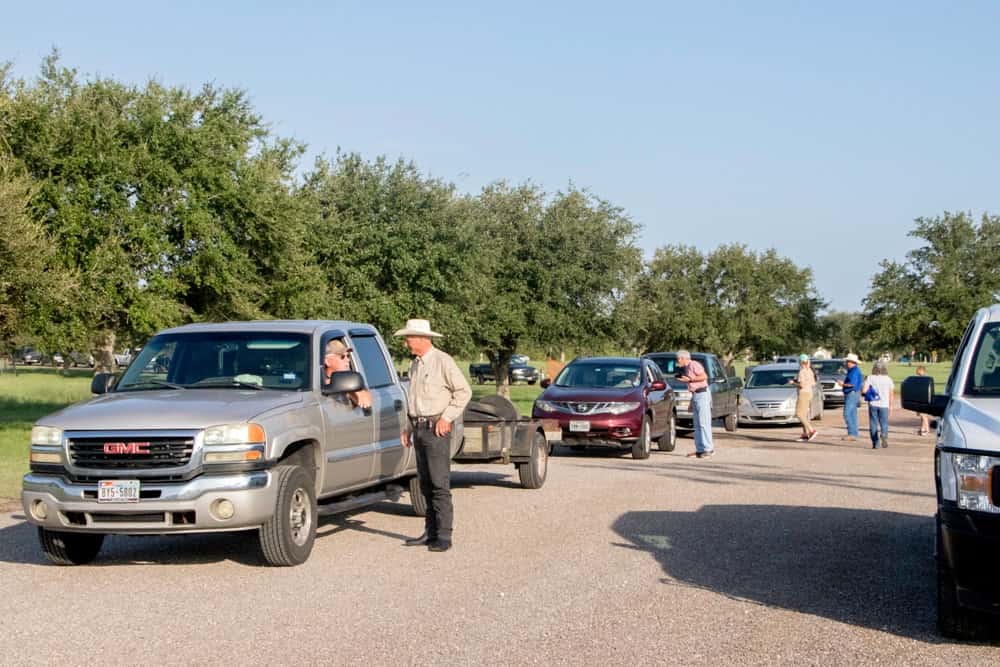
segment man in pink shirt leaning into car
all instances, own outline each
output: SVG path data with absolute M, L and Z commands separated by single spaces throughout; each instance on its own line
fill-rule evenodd
M 686 350 L 681 350 L 676 353 L 677 365 L 675 376 L 678 380 L 686 383 L 691 395 L 691 407 L 693 420 L 695 451 L 687 454 L 688 457 L 707 458 L 714 455 L 714 448 L 712 436 L 711 393 L 708 386 L 708 376 L 703 366 L 698 362 L 692 359 L 690 353 Z

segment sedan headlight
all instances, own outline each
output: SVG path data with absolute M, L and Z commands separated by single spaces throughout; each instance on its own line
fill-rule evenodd
M 606 404 L 606 412 L 618 415 L 633 411 L 639 408 L 640 403 L 636 402 L 611 402 Z
M 62 443 L 62 429 L 44 426 L 34 426 L 31 431 L 31 445 L 42 445 L 57 446 Z
M 203 441 L 206 446 L 257 443 L 265 443 L 266 439 L 263 427 L 254 423 L 244 424 L 232 424 L 209 427 L 203 431 L 204 436 Z
M 939 452 L 938 461 L 938 471 L 943 499 L 956 501 L 960 509 L 1000 514 L 1000 507 L 996 506 L 992 497 L 992 471 L 995 466 L 1000 466 L 1000 458 L 982 455 L 951 452 Z
M 541 412 L 556 412 L 557 410 L 555 405 L 551 401 L 545 400 L 536 400 L 534 404 L 535 408 Z

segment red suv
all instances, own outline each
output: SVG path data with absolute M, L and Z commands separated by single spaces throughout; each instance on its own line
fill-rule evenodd
M 645 358 L 576 358 L 560 372 L 553 382 L 542 380 L 543 392 L 534 403 L 532 415 L 535 419 L 558 421 L 564 445 L 591 445 L 631 450 L 634 459 L 648 459 L 653 440 L 662 451 L 672 451 L 676 444 L 676 422 L 673 393 L 656 364 Z

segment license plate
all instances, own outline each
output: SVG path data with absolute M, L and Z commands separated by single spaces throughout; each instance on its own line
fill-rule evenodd
M 140 499 L 140 480 L 100 480 L 98 486 L 98 502 L 111 503 L 137 503 Z
M 583 420 L 571 420 L 569 423 L 569 430 L 572 432 L 588 432 L 591 425 L 589 421 Z

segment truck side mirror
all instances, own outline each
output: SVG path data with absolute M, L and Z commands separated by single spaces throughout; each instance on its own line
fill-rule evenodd
M 903 381 L 901 387 L 902 407 L 907 410 L 935 416 L 942 416 L 948 402 L 948 397 L 944 395 L 935 395 L 933 378 L 926 376 L 910 376 Z
M 330 382 L 323 385 L 320 392 L 325 396 L 335 395 L 349 392 L 358 391 L 364 388 L 364 382 L 361 374 L 354 371 L 343 371 L 331 373 Z
M 113 387 L 117 379 L 116 375 L 112 373 L 98 373 L 92 378 L 91 389 L 91 393 L 96 394 L 104 394 L 110 391 Z

